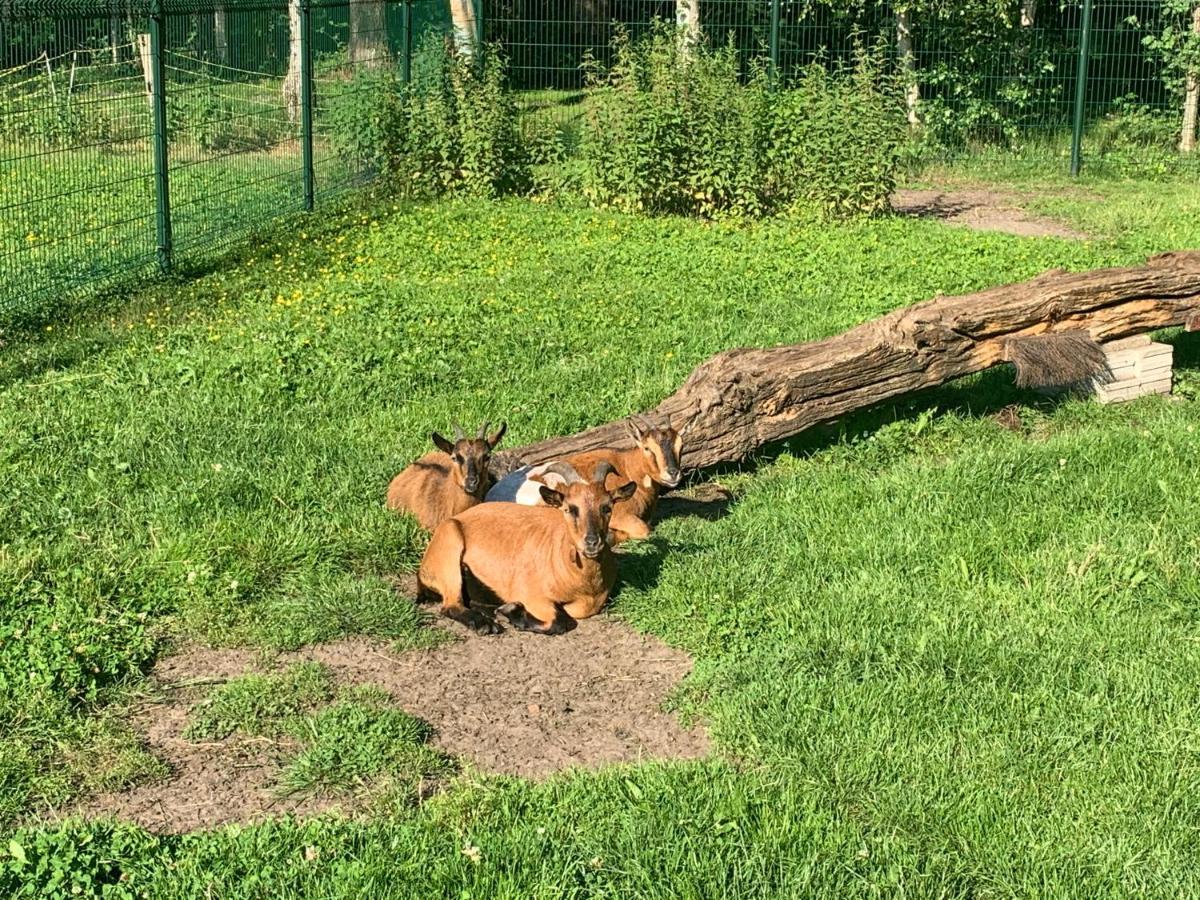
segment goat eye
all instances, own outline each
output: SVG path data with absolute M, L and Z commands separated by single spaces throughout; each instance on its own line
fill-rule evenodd
M 569 506 L 568 509 L 569 513 L 574 517 L 578 517 L 578 508 L 574 506 Z

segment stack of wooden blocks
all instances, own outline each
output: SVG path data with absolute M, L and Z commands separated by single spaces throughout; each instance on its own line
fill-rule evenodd
M 1173 347 L 1166 344 L 1151 342 L 1149 335 L 1140 335 L 1103 344 L 1112 378 L 1095 378 L 1085 387 L 1085 391 L 1103 403 L 1119 402 L 1151 394 L 1170 394 L 1172 386 Z

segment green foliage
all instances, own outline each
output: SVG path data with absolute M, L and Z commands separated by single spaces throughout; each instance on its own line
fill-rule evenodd
M 716 50 L 685 47 L 672 28 L 659 25 L 637 42 L 622 33 L 614 43 L 614 65 L 606 72 L 593 71 L 595 94 L 589 109 L 582 149 L 585 195 L 598 205 L 655 213 L 680 213 L 712 218 L 724 215 L 765 216 L 802 206 L 835 216 L 884 210 L 895 179 L 904 132 L 899 110 L 870 61 L 863 56 L 854 71 L 832 74 L 814 65 L 786 90 L 773 90 L 768 69 L 756 64 L 743 77 L 736 50 L 731 46 Z
M 212 692 L 194 712 L 184 735 L 191 740 L 220 740 L 236 732 L 249 736 L 277 736 L 289 730 L 300 713 L 333 696 L 329 672 L 320 664 L 310 661 L 296 663 L 277 673 L 244 675 L 233 679 Z
M 515 103 L 505 84 L 505 64 L 497 49 L 484 49 L 472 60 L 434 42 L 425 45 L 415 58 L 412 84 L 403 84 L 398 71 L 388 66 L 363 70 L 331 100 L 329 132 L 339 154 L 349 165 L 382 174 L 402 195 L 424 197 L 455 193 L 476 197 L 491 197 L 527 190 L 530 184 L 528 152 L 522 143 Z
M 168 106 L 168 126 L 170 137 L 174 142 L 190 142 L 207 152 L 253 152 L 271 147 L 293 132 L 294 128 L 278 108 L 278 97 L 268 95 L 254 86 L 236 83 L 223 83 L 215 79 L 200 77 L 195 82 L 173 85 Z
M 1188 76 L 1200 77 L 1200 32 L 1193 27 L 1194 17 L 1200 4 L 1197 0 L 1162 0 L 1157 31 L 1143 37 L 1144 44 L 1159 57 L 1163 64 L 1162 75 L 1165 84 L 1172 93 L 1182 96 Z
M 448 771 L 447 760 L 426 745 L 432 731 L 427 724 L 392 706 L 386 693 L 369 685 L 342 693 L 338 701 L 293 726 L 292 733 L 308 745 L 286 768 L 280 778 L 280 788 L 288 793 L 343 792 L 366 786 L 383 775 L 390 776 L 389 790 L 412 802 L 423 778 Z

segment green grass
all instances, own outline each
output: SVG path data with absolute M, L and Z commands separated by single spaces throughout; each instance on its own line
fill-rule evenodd
M 276 788 L 282 794 L 358 794 L 378 805 L 411 804 L 424 779 L 446 775 L 451 768 L 447 760 L 426 745 L 431 733 L 429 726 L 393 706 L 386 692 L 367 684 L 335 691 L 328 669 L 318 663 L 304 660 L 272 673 L 239 675 L 213 690 L 192 711 L 183 737 L 193 741 L 222 740 L 231 736 L 280 738 L 286 736 L 299 741 L 299 749 L 280 774 Z
M 308 745 L 280 774 L 281 789 L 288 793 L 340 793 L 367 788 L 386 795 L 390 802 L 412 803 L 423 779 L 447 773 L 449 769 L 446 759 L 425 745 L 432 733 L 427 724 L 391 706 L 387 693 L 368 684 L 342 692 L 337 702 L 298 722 L 290 730 Z M 383 775 L 390 778 L 385 791 L 376 783 Z
M 425 538 L 381 505 L 387 480 L 450 420 L 508 419 L 511 444 L 575 430 L 655 403 L 707 355 L 731 346 L 812 340 L 918 299 L 1027 278 L 1045 269 L 1135 262 L 1151 251 L 1200 246 L 1200 187 L 1182 183 L 1106 186 L 1103 211 L 1069 198 L 1063 212 L 1090 222 L 1091 242 L 1022 239 L 900 219 L 832 225 L 781 221 L 749 228 L 630 218 L 521 202 L 456 203 L 363 212 L 300 228 L 191 283 L 148 287 L 114 318 L 78 321 L 8 345 L 0 362 L 0 689 L 0 826 L 28 825 L 0 844 L 0 893 L 110 880 L 117 891 L 187 897 L 218 879 L 230 896 L 1082 896 L 1194 894 L 1198 777 L 1193 724 L 1200 712 L 1195 468 L 1200 355 L 1193 336 L 1175 336 L 1183 403 L 1149 400 L 1117 408 L 1037 405 L 998 372 L 842 423 L 727 475 L 740 500 L 723 520 L 672 519 L 625 561 L 614 613 L 696 655 L 697 669 L 675 701 L 684 714 L 703 716 L 718 740 L 714 759 L 562 776 L 540 786 L 509 779 L 461 779 L 419 809 L 400 802 L 370 821 L 283 822 L 158 839 L 124 825 L 39 827 L 37 813 L 82 789 L 80 771 L 119 768 L 87 728 L 127 692 L 169 637 L 288 648 L 360 630 L 419 646 L 431 633 L 387 579 L 416 565 Z M 428 762 L 419 724 L 356 697 L 313 713 L 324 729 L 287 777 L 306 787 L 390 777 L 411 788 Z M 1024 433 L 1008 433 L 983 414 L 1009 402 L 1023 403 Z M 251 702 L 235 703 L 227 721 L 244 721 Z M 347 750 L 365 733 L 363 759 Z
M 235 678 L 210 693 L 201 706 L 194 710 L 184 736 L 192 740 L 219 740 L 239 732 L 246 736 L 275 736 L 285 733 L 303 711 L 332 697 L 332 684 L 327 670 L 316 662 L 302 662 L 294 664 L 279 672 L 247 675 Z

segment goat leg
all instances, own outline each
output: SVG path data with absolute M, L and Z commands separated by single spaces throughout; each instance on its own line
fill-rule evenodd
M 548 623 L 529 613 L 522 603 L 507 603 L 497 608 L 497 613 L 505 616 L 514 629 L 551 636 L 561 634 L 574 627 L 575 622 L 558 607 L 554 607 Z

